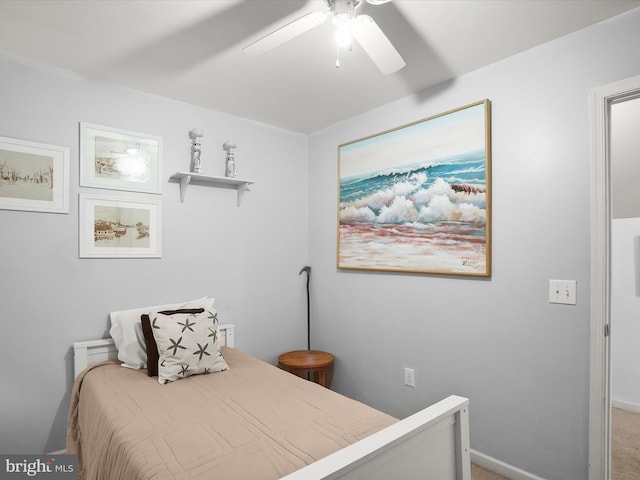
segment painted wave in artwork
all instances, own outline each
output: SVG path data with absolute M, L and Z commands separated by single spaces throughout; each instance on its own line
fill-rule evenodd
M 448 272 L 464 272 L 483 271 L 486 261 L 486 160 L 484 150 L 463 153 L 447 157 L 340 179 L 340 262 L 345 268 L 371 266 L 379 268 L 423 270 L 425 265 L 437 271 Z
M 348 222 L 357 222 L 361 221 L 391 224 L 422 223 L 436 221 L 461 221 L 482 222 L 486 221 L 485 162 L 484 150 L 447 158 L 434 162 L 423 163 L 342 179 L 340 193 L 340 220 Z

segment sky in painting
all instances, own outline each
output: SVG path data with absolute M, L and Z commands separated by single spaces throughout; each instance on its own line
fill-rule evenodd
M 478 104 L 432 118 L 404 127 L 340 146 L 340 179 L 363 174 L 450 156 L 459 153 L 484 149 L 486 145 L 485 116 L 485 103 Z
M 150 221 L 150 215 L 149 210 L 145 209 L 125 208 L 102 205 L 95 205 L 95 220 L 108 221 L 117 221 L 123 225 L 134 225 L 139 222 L 141 222 L 145 225 L 149 225 Z
M 4 150 L 0 149 L 0 166 L 4 165 L 7 171 L 14 171 L 20 174 L 29 174 L 40 171 L 47 171 L 53 167 L 54 157 L 24 152 L 20 152 L 11 150 Z

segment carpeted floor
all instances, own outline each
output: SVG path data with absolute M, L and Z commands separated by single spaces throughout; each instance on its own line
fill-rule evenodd
M 471 463 L 471 480 L 509 480 L 506 477 L 490 471 L 479 466 Z
M 640 414 L 631 412 L 617 408 L 612 408 L 611 427 L 612 456 L 611 465 L 611 480 L 636 480 L 640 478 Z

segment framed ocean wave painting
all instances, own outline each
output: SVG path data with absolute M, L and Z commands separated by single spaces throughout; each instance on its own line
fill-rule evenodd
M 338 269 L 347 269 L 487 277 L 491 275 L 491 125 L 490 100 L 484 100 L 339 146 L 339 212 L 337 263 Z

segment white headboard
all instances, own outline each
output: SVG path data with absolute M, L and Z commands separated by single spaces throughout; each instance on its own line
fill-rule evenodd
M 89 366 L 107 360 L 117 359 L 117 350 L 112 338 L 75 342 L 73 343 L 74 355 L 74 378 L 85 369 Z M 231 347 L 235 347 L 234 336 L 235 324 L 219 324 L 219 340 L 221 345 Z

